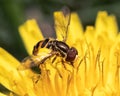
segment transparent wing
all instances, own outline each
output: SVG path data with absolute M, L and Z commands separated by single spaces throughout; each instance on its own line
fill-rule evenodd
M 52 25 L 48 23 L 43 23 L 39 24 L 40 26 L 40 28 L 45 38 L 54 37 L 55 37 L 55 33 L 54 35 L 55 31 L 53 25 L 52 23 Z
M 66 42 L 67 37 L 69 29 L 70 21 L 71 16 L 70 11 L 68 7 L 64 7 L 63 6 L 62 11 L 56 12 L 54 14 L 55 21 L 54 24 L 55 22 L 54 26 L 56 31 L 57 39 L 61 40 L 62 41 Z
M 45 56 L 35 56 L 33 55 L 29 56 L 22 60 L 21 64 L 18 68 L 18 70 L 33 69 L 31 68 L 39 67 L 39 65 L 44 63 L 46 59 L 50 57 L 52 55 L 50 54 L 49 54 Z

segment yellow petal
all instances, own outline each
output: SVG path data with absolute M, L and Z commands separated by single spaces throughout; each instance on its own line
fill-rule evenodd
M 43 36 L 40 29 L 39 29 L 38 25 L 34 19 L 30 20 L 29 20 L 19 27 L 19 32 L 23 40 L 23 41 L 28 53 L 31 54 L 32 54 L 33 47 L 38 41 L 43 39 Z
M 18 72 L 17 68 L 20 64 L 17 60 L 4 50 L 5 49 L 0 48 L 0 83 L 8 89 L 16 93 L 17 94 L 25 95 L 26 94 L 33 94 L 31 95 L 35 96 L 34 93 L 32 82 L 32 80 L 27 76 L 26 72 Z
M 95 28 L 92 26 L 87 26 L 85 32 L 85 38 L 87 41 L 87 43 L 91 42 L 89 43 L 93 42 L 95 35 Z
M 20 64 L 17 60 L 4 50 L 5 49 L 0 48 L 0 83 L 4 85 L 6 88 L 11 89 L 12 89 L 12 86 L 10 86 L 10 83 L 14 83 L 9 81 L 10 79 L 11 81 L 11 76 L 14 74 L 15 77 L 12 78 L 17 78 L 18 76 L 17 70 L 14 68 L 17 68 L 18 64 L 19 66 Z
M 16 59 L 2 48 L 0 46 L 0 65 L 6 67 L 8 71 L 10 68 L 15 68 L 19 65 L 20 65 L 19 61 Z
M 83 38 L 83 28 L 81 22 L 77 13 L 71 13 L 70 25 L 69 28 L 68 33 L 68 37 L 66 42 L 70 45 L 74 45 L 76 42 L 77 41 Z
M 8 96 L 4 94 L 0 92 L 0 96 Z
M 109 17 L 106 11 L 101 11 L 103 12 L 99 12 L 97 17 L 95 27 L 96 25 L 96 30 L 97 34 L 102 34 L 102 33 L 107 35 L 105 36 L 107 36 L 112 39 L 116 37 L 118 30 L 118 28 L 115 16 L 113 15 L 109 15 Z

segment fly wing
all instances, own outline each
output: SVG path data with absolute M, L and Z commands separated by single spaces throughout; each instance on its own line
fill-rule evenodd
M 21 61 L 21 65 L 19 67 L 18 65 L 18 70 L 20 70 L 31 69 L 33 67 L 38 66 L 39 62 L 40 62 L 40 58 L 38 56 L 34 56 L 32 55 L 30 56 L 29 56 L 25 58 Z
M 41 25 L 40 23 L 40 28 L 43 33 L 44 37 L 48 38 L 49 37 L 55 37 L 55 33 L 54 35 L 55 31 L 53 25 L 53 24 L 46 23 L 42 23 Z
M 63 7 L 62 10 L 54 13 L 54 19 L 55 17 L 54 26 L 56 31 L 57 39 L 62 41 L 66 42 L 66 41 L 68 34 L 69 29 L 70 21 L 71 16 L 70 11 L 68 7 Z
M 51 57 L 51 54 L 49 54 L 45 56 L 38 56 L 40 55 L 36 56 L 32 55 L 27 57 L 26 58 L 22 60 L 21 64 L 18 68 L 18 70 L 20 70 L 31 69 L 35 67 L 39 67 L 39 65 L 44 63 L 47 58 Z

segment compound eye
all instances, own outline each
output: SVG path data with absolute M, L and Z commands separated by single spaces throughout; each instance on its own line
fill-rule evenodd
M 67 54 L 66 61 L 72 62 L 72 60 L 73 62 L 76 57 L 77 54 L 78 56 L 78 52 L 76 48 L 72 47 L 67 51 Z

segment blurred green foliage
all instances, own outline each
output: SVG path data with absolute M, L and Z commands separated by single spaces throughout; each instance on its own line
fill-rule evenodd
M 103 10 L 109 11 L 108 12 L 108 13 L 116 15 L 119 26 L 120 24 L 120 1 L 118 0 L 78 0 L 0 0 L 0 46 L 7 50 L 9 52 L 18 59 L 21 60 L 26 56 L 27 56 L 23 43 L 19 35 L 18 30 L 19 25 L 20 25 L 26 21 L 27 19 L 34 18 L 41 24 L 44 23 L 49 23 L 53 22 L 53 18 L 52 15 L 55 10 L 60 10 L 63 6 L 67 6 L 69 7 L 71 11 L 77 11 L 80 17 L 84 27 L 84 29 L 86 25 L 94 25 L 95 19 L 98 11 Z M 54 35 L 53 33 L 52 35 Z

